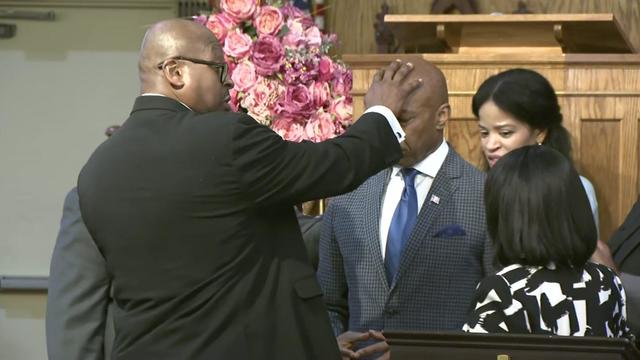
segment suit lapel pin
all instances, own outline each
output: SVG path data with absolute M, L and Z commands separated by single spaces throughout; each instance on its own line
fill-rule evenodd
M 430 201 L 436 204 L 439 204 L 440 200 L 440 198 L 438 196 L 434 195 L 432 195 L 430 199 Z

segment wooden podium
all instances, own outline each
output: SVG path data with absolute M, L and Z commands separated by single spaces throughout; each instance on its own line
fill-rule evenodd
M 606 240 L 621 223 L 640 193 L 639 169 L 640 157 L 640 55 L 636 54 L 612 14 L 566 14 L 556 15 L 387 15 L 385 19 L 395 33 L 402 48 L 435 51 L 440 53 L 388 54 L 355 54 L 342 56 L 353 70 L 354 117 L 358 117 L 364 110 L 364 95 L 377 69 L 400 57 L 421 57 L 437 65 L 447 77 L 452 116 L 445 131 L 446 138 L 466 160 L 479 167 L 483 164 L 477 124 L 471 110 L 471 99 L 479 85 L 491 75 L 510 68 L 521 67 L 533 69 L 547 77 L 557 91 L 566 127 L 572 135 L 574 159 L 580 173 L 591 180 L 596 190 L 599 206 L 601 238 Z
M 391 359 L 398 360 L 545 360 L 549 359 L 558 360 L 631 360 L 640 358 L 640 353 L 636 347 L 629 339 L 619 338 L 555 336 L 537 335 L 505 334 L 469 334 L 461 332 L 426 332 L 418 333 L 385 331 L 385 336 L 391 348 Z

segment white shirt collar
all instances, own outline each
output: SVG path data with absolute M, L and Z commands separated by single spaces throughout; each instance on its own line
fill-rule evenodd
M 144 93 L 140 95 L 143 96 L 156 96 L 169 97 L 165 95 L 164 94 L 156 93 Z M 193 111 L 192 109 L 181 101 L 177 99 L 173 98 L 175 100 L 179 102 L 184 106 L 191 111 Z
M 430 177 L 435 178 L 438 172 L 442 166 L 447 155 L 449 150 L 449 146 L 443 138 L 442 142 L 437 149 L 422 160 L 414 165 L 413 167 L 417 170 L 422 174 Z M 395 165 L 392 170 L 391 176 L 396 176 L 402 167 Z

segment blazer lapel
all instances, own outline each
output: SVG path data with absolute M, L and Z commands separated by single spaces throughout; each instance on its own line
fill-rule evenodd
M 369 248 L 369 253 L 373 255 L 373 261 L 376 273 L 380 281 L 388 288 L 388 284 L 386 277 L 383 258 L 380 246 L 380 230 L 379 226 L 383 199 L 383 195 L 385 192 L 391 172 L 391 168 L 387 168 L 368 180 L 369 184 L 365 198 L 370 200 L 364 201 L 364 236 Z
M 456 178 L 460 177 L 459 163 L 460 159 L 450 146 L 449 152 L 443 164 L 435 178 L 419 213 L 417 221 L 406 246 L 402 253 L 399 270 L 391 286 L 392 291 L 401 275 L 409 269 L 415 255 L 425 243 L 431 241 L 429 234 L 434 231 L 433 224 L 450 198 L 458 186 Z M 438 198 L 438 201 L 430 201 L 434 196 Z

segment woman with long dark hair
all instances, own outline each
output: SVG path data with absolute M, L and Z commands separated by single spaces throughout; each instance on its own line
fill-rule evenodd
M 475 305 L 463 330 L 471 332 L 500 332 L 617 337 L 630 335 L 626 320 L 625 293 L 619 278 L 611 268 L 588 261 L 596 247 L 597 237 L 588 199 L 577 172 L 565 155 L 549 147 L 534 145 L 512 150 L 493 164 L 485 184 L 485 204 L 488 231 L 493 242 L 497 260 L 504 268 L 495 275 L 484 278 L 478 286 L 474 296 Z

